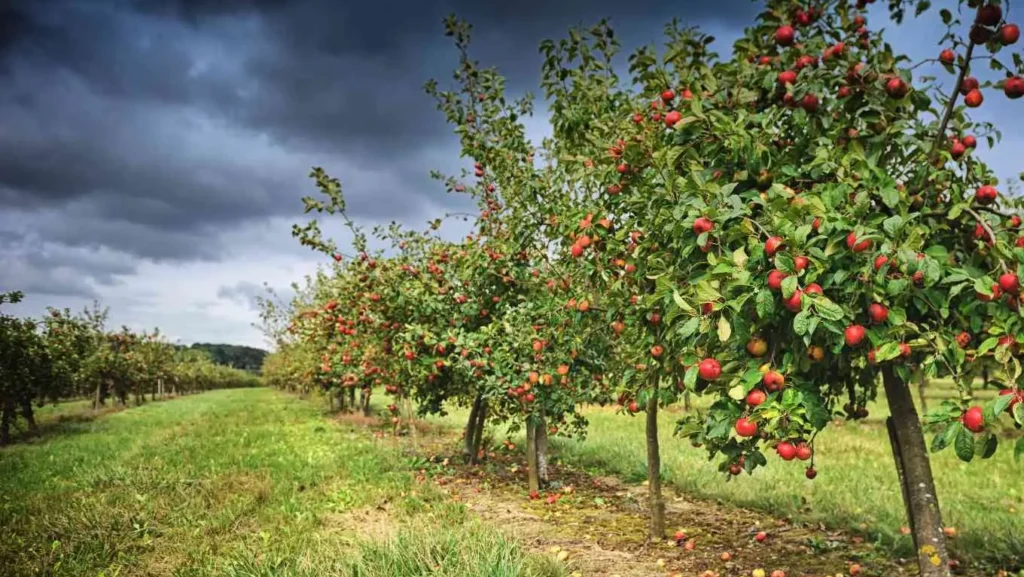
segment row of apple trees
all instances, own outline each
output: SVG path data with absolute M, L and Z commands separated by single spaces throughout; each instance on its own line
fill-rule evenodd
M 316 219 L 293 230 L 301 241 L 336 260 L 282 313 L 288 320 L 274 364 L 286 383 L 296 376 L 325 389 L 384 387 L 395 419 L 411 399 L 424 415 L 455 405 L 470 406 L 466 452 L 476 459 L 481 426 L 488 421 L 526 427 L 531 490 L 544 481 L 546 435 L 551 432 L 583 433 L 582 404 L 618 402 L 625 413 L 645 413 L 652 538 L 665 536 L 660 485 L 659 408 L 676 401 L 682 391 L 703 396 L 707 408 L 685 415 L 676 433 L 717 457 L 722 474 L 738 475 L 769 464 L 769 452 L 783 461 L 807 460 L 806 477 L 814 479 L 814 437 L 836 417 L 860 418 L 881 388 L 893 416 L 887 421 L 922 575 L 948 575 L 948 560 L 922 425 L 906 385 L 914 373 L 952 379 L 969 400 L 972 387 L 999 387 L 1002 394 L 984 405 L 949 402 L 925 418 L 935 430 L 932 451 L 951 447 L 964 461 L 992 456 L 1000 442 L 991 428 L 1001 417 L 1024 423 L 1018 341 L 1023 328 L 1019 277 L 1024 257 L 1019 201 L 975 153 L 979 140 L 998 145 L 998 126 L 972 121 L 968 113 L 989 98 L 1024 96 L 1018 26 L 1004 20 L 1009 3 L 965 1 L 942 11 L 937 56 L 919 63 L 896 53 L 860 11 L 872 2 L 772 0 L 724 58 L 712 50 L 713 37 L 674 21 L 665 27 L 664 50 L 642 47 L 629 56 L 629 77 L 621 78 L 613 63 L 620 46 L 606 21 L 542 45 L 542 85 L 553 134 L 536 147 L 526 139 L 523 119 L 533 113 L 532 97 L 508 98 L 501 75 L 469 58 L 470 26 L 452 17 L 445 22 L 460 56 L 449 91 L 432 81 L 425 87 L 456 132 L 473 168 L 455 178 L 436 175 L 452 193 L 468 194 L 479 207 L 469 235 L 457 241 L 440 234 L 440 220 L 422 235 L 393 226 L 374 230 L 375 251 L 347 215 L 340 182 L 314 169 L 320 196 L 304 198 L 307 212 L 340 216 L 356 238 L 351 256 L 323 237 Z M 889 1 L 891 20 L 928 11 L 930 2 Z M 921 65 L 931 65 L 940 77 L 913 76 Z
M 215 364 L 201 351 L 182 349 L 164 340 L 158 332 L 138 333 L 125 328 L 115 331 L 104 328 L 108 311 L 95 307 L 76 314 L 68 310 L 51 309 L 43 319 L 22 318 L 4 313 L 2 306 L 6 303 L 18 303 L 23 296 L 20 292 L 0 293 L 0 444 L 7 444 L 16 430 L 22 426 L 31 431 L 37 429 L 34 407 L 69 399 L 90 398 L 95 409 L 112 398 L 122 406 L 132 400 L 140 404 L 148 393 L 154 400 L 158 396 L 189 393 L 212 389 L 259 385 L 257 376 L 235 369 Z

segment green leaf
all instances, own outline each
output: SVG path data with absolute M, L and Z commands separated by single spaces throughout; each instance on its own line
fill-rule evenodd
M 803 335 L 808 333 L 810 321 L 812 317 L 809 310 L 803 310 L 794 317 L 793 324 L 793 329 L 796 334 Z
M 958 457 L 965 462 L 969 462 L 973 459 L 975 451 L 974 440 L 973 435 L 965 428 L 961 427 L 956 437 L 954 445 L 954 449 Z
M 681 337 L 685 338 L 691 336 L 697 332 L 700 322 L 700 317 L 692 317 L 679 328 L 678 332 Z
M 743 400 L 746 396 L 747 392 L 743 386 L 739 384 L 729 389 L 728 396 L 734 400 L 738 401 Z
M 999 395 L 987 403 L 991 406 L 991 415 L 995 421 L 1009 406 L 1014 401 L 1015 396 L 1011 394 L 1009 395 Z
M 896 236 L 903 224 L 902 218 L 898 215 L 893 215 L 885 220 L 883 223 L 883 229 L 891 236 Z
M 696 365 L 690 367 L 686 372 L 684 376 L 684 384 L 686 388 L 691 390 L 696 385 L 698 377 L 699 371 L 698 367 Z
M 782 281 L 781 288 L 783 298 L 788 299 L 792 296 L 798 287 L 798 277 L 794 276 L 788 276 Z
M 795 263 L 793 258 L 789 254 L 780 252 L 775 255 L 775 264 L 777 269 L 788 274 L 795 274 L 796 272 Z
M 952 15 L 950 10 L 944 8 L 940 10 L 940 15 L 944 24 L 949 25 L 952 20 Z
M 760 290 L 757 294 L 755 301 L 758 317 L 762 319 L 767 318 L 774 312 L 775 306 L 775 298 L 769 290 Z
M 959 431 L 964 426 L 958 421 L 953 421 L 948 424 L 943 431 L 934 437 L 931 447 L 931 451 L 934 453 L 942 451 L 952 443 Z
M 845 314 L 841 306 L 822 296 L 818 296 L 813 300 L 815 309 L 819 315 L 827 320 L 835 321 L 839 321 L 843 319 Z
M 673 300 L 677 306 L 687 312 L 692 313 L 696 310 L 686 302 L 682 297 L 677 290 L 673 290 L 672 296 Z
M 997 346 L 999 338 L 997 337 L 990 337 L 983 342 L 977 349 L 976 356 L 980 356 L 995 348 Z
M 987 433 L 977 440 L 975 449 L 982 459 L 988 459 L 995 453 L 998 447 L 998 437 L 992 433 Z
M 717 332 L 720 342 L 727 342 L 732 333 L 732 329 L 730 324 L 723 314 L 719 319 L 717 328 Z
M 881 190 L 880 193 L 883 203 L 890 208 L 895 208 L 899 203 L 899 191 L 894 187 L 886 187 Z
M 888 342 L 878 348 L 875 354 L 877 363 L 893 359 L 899 357 L 901 353 L 899 343 L 893 342 Z
M 744 267 L 748 259 L 748 257 L 742 247 L 737 249 L 733 253 L 733 262 L 740 268 Z

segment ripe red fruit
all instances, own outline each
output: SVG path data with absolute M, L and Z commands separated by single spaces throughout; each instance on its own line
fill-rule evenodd
M 956 160 L 960 158 L 965 154 L 967 149 L 965 145 L 959 141 L 955 141 L 950 148 L 950 152 L 953 159 Z
M 1024 78 L 1017 76 L 1006 79 L 1004 86 L 1004 92 L 1007 97 L 1011 99 L 1017 99 L 1024 95 Z
M 841 99 L 847 98 L 852 94 L 852 90 L 847 86 L 841 86 L 837 92 L 837 97 Z
M 984 99 L 982 94 L 979 89 L 973 89 L 966 94 L 964 101 L 966 106 L 973 108 L 977 108 L 982 104 Z
M 1002 19 L 1002 11 L 1000 6 L 996 4 L 986 4 L 978 9 L 976 17 L 976 22 L 986 26 L 996 26 Z
M 873 365 L 877 364 L 877 349 L 873 349 L 868 352 L 867 358 L 868 362 Z
M 966 135 L 962 140 L 963 145 L 967 148 L 972 149 L 977 146 L 977 140 L 975 136 L 971 135 Z
M 912 350 L 908 343 L 900 343 L 899 346 L 902 357 L 908 357 L 912 355 Z
M 844 332 L 845 343 L 849 346 L 853 347 L 859 345 L 863 340 L 866 334 L 864 326 L 859 325 L 849 325 Z
M 984 415 L 981 407 L 975 406 L 970 408 L 962 415 L 961 420 L 964 426 L 970 431 L 976 433 L 980 432 L 984 430 Z
M 627 164 L 623 163 L 617 166 L 616 169 L 618 173 L 623 174 L 627 172 L 628 172 L 629 168 Z
M 737 476 L 741 474 L 743 469 L 741 465 L 735 463 L 730 465 L 728 469 L 730 474 L 734 476 Z
M 639 411 L 639 407 L 636 401 L 630 401 L 630 402 L 628 406 L 628 409 L 630 413 L 635 413 Z
M 766 393 L 758 389 L 755 389 L 750 391 L 746 397 L 746 403 L 751 406 L 758 406 L 764 403 L 767 399 Z
M 1017 228 L 1021 226 L 1022 220 L 1020 216 L 1016 215 L 1012 215 L 1010 219 L 1010 224 L 1009 226 L 1013 228 Z
M 816 111 L 819 105 L 819 101 L 817 97 L 813 94 L 806 94 L 802 100 L 801 105 L 804 110 L 809 113 L 812 113 Z
M 797 272 L 801 272 L 805 270 L 809 264 L 809 259 L 804 256 L 798 256 L 794 258 L 794 266 Z
M 885 255 L 880 255 L 875 258 L 874 263 L 874 268 L 877 272 L 889 262 L 889 258 Z
M 775 33 L 775 41 L 780 46 L 787 47 L 793 44 L 795 37 L 795 31 L 792 26 L 784 25 L 778 28 Z
M 806 294 L 823 294 L 823 290 L 822 290 L 821 286 L 816 283 L 811 283 L 805 287 L 804 292 Z
M 888 316 L 888 309 L 884 305 L 877 303 L 872 303 L 868 308 L 868 315 L 874 323 L 882 323 L 886 321 Z
M 1020 28 L 1015 24 L 1004 24 L 999 31 L 999 41 L 1004 45 L 1010 45 L 1016 43 L 1020 37 Z
M 768 287 L 772 290 L 780 290 L 782 282 L 788 275 L 778 270 L 773 270 L 769 272 L 767 281 Z
M 817 477 L 817 470 L 812 467 L 810 467 L 806 470 L 805 475 L 807 479 L 812 480 Z
M 661 93 L 661 97 L 664 102 L 668 103 L 672 101 L 675 97 L 674 91 L 670 89 L 667 89 Z
M 694 232 L 699 235 L 705 232 L 710 232 L 714 228 L 714 224 L 711 220 L 706 217 L 701 216 L 697 218 L 694 222 L 693 227 Z
M 753 437 L 757 432 L 758 428 L 756 422 L 755 422 L 744 417 L 740 417 L 735 424 L 735 430 L 738 435 L 742 437 Z
M 574 244 L 571 248 L 571 255 L 574 257 L 579 257 L 583 254 L 584 248 L 579 244 Z
M 755 536 L 755 540 L 758 542 L 764 542 L 767 538 L 767 533 L 766 533 L 762 531 L 758 532 Z
M 980 292 L 976 291 L 976 297 L 980 300 L 984 302 L 990 302 L 999 299 L 1002 295 L 1002 289 L 998 283 L 993 283 L 991 287 L 992 294 L 990 295 Z
M 952 65 L 956 59 L 956 55 L 954 51 L 950 49 L 945 49 L 940 52 L 939 59 L 941 63 L 948 65 Z
M 797 448 L 793 445 L 787 442 L 781 442 L 776 447 L 776 451 L 781 458 L 786 461 L 791 461 L 797 456 Z
M 765 243 L 765 250 L 769 257 L 774 256 L 777 251 L 783 246 L 784 242 L 782 238 L 777 236 L 773 236 L 768 239 Z
M 676 531 L 674 535 L 674 540 L 678 542 L 681 541 L 686 540 L 687 537 L 684 531 Z
M 652 356 L 656 357 L 656 358 L 661 356 L 664 352 L 664 348 L 663 347 L 659 345 L 654 345 L 656 346 L 651 347 L 650 351 Z
M 909 88 L 905 81 L 898 77 L 893 77 L 887 81 L 885 88 L 886 92 L 890 98 L 899 99 L 905 97 L 909 90 Z
M 846 242 L 848 247 L 855 252 L 862 252 L 868 249 L 872 246 L 872 240 L 866 240 L 858 241 L 856 233 L 851 231 L 847 237 Z
M 982 205 L 988 205 L 995 201 L 998 196 L 998 192 L 995 187 L 989 185 L 985 185 L 978 188 L 975 194 L 975 200 Z
M 784 388 L 785 382 L 785 378 L 782 374 L 775 371 L 768 371 L 763 377 L 763 382 L 769 392 L 779 392 Z
M 710 381 L 717 379 L 721 374 L 721 367 L 718 361 L 712 358 L 708 358 L 702 360 L 699 364 L 698 369 L 698 373 L 701 378 L 705 380 Z
M 812 455 L 811 448 L 805 443 L 800 443 L 796 448 L 796 455 L 799 460 L 803 460 L 805 461 L 810 459 Z
M 964 78 L 961 84 L 960 89 L 961 94 L 966 95 L 972 90 L 979 89 L 980 86 L 977 78 L 970 76 Z
M 525 395 L 525 401 L 528 402 L 533 402 L 535 399 L 535 395 L 531 393 L 529 393 Z
M 681 120 L 681 113 L 677 111 L 670 111 L 665 115 L 664 121 L 667 126 L 671 128 Z
M 797 77 L 797 72 L 792 70 L 786 70 L 778 74 L 778 82 L 781 84 L 795 84 Z
M 1020 287 L 1018 276 L 1014 273 L 1008 272 L 1001 275 L 998 280 L 999 287 L 1004 291 L 1013 294 L 1018 294 Z
M 969 344 L 972 338 L 970 334 L 964 331 L 964 332 L 959 333 L 956 337 L 957 344 L 964 350 Z
M 792 312 L 798 312 L 801 310 L 802 302 L 802 291 L 798 289 L 787 299 L 784 299 L 783 303 L 786 308 Z

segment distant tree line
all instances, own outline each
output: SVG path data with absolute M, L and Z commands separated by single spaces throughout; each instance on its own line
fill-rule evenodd
M 215 363 L 255 373 L 259 373 L 264 358 L 269 352 L 258 348 L 237 345 L 214 343 L 195 343 L 188 347 L 181 347 L 205 351 Z

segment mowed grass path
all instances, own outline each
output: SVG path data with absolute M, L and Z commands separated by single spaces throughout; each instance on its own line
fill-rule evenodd
M 884 422 L 888 410 L 883 399 L 868 405 L 870 416 L 864 421 L 829 425 L 817 438 L 815 461 L 818 476 L 813 482 L 804 478 L 805 462 L 785 462 L 772 453 L 768 455 L 769 466 L 730 480 L 717 471 L 717 461 L 709 463 L 706 450 L 691 447 L 690 442 L 673 437 L 674 422 L 681 417 L 680 406 L 661 413 L 660 431 L 663 474 L 670 487 L 692 496 L 710 499 L 862 534 L 896 556 L 912 552 L 912 540 L 899 531 L 907 522 Z M 950 544 L 959 558 L 998 567 L 1024 566 L 1024 463 L 1013 460 L 1013 439 L 1004 438 L 995 457 L 964 464 L 950 448 L 931 457 L 945 525 L 956 528 L 959 534 Z M 638 484 L 646 479 L 646 458 L 643 414 L 633 417 L 615 413 L 614 409 L 591 407 L 584 412 L 590 423 L 584 442 L 556 438 L 551 442 L 555 455 L 562 460 L 594 472 L 611 473 Z M 949 383 L 937 382 L 929 387 L 929 403 L 934 406 L 955 394 Z M 462 426 L 467 413 L 458 411 L 442 420 L 449 424 Z M 522 435 L 512 438 L 522 446 Z M 505 431 L 493 431 L 500 440 Z M 926 433 L 929 445 L 933 435 Z
M 368 577 L 403 575 L 464 575 L 556 577 L 562 573 L 555 561 L 526 555 L 515 541 L 470 519 L 462 506 L 452 504 L 430 484 L 416 484 L 410 472 L 422 464 L 408 461 L 394 445 L 375 441 L 366 430 L 326 420 L 319 406 L 269 389 L 244 389 L 212 392 L 143 406 L 80 422 L 66 434 L 0 450 L 0 575 L 49 574 L 57 575 L 282 576 L 346 575 Z

